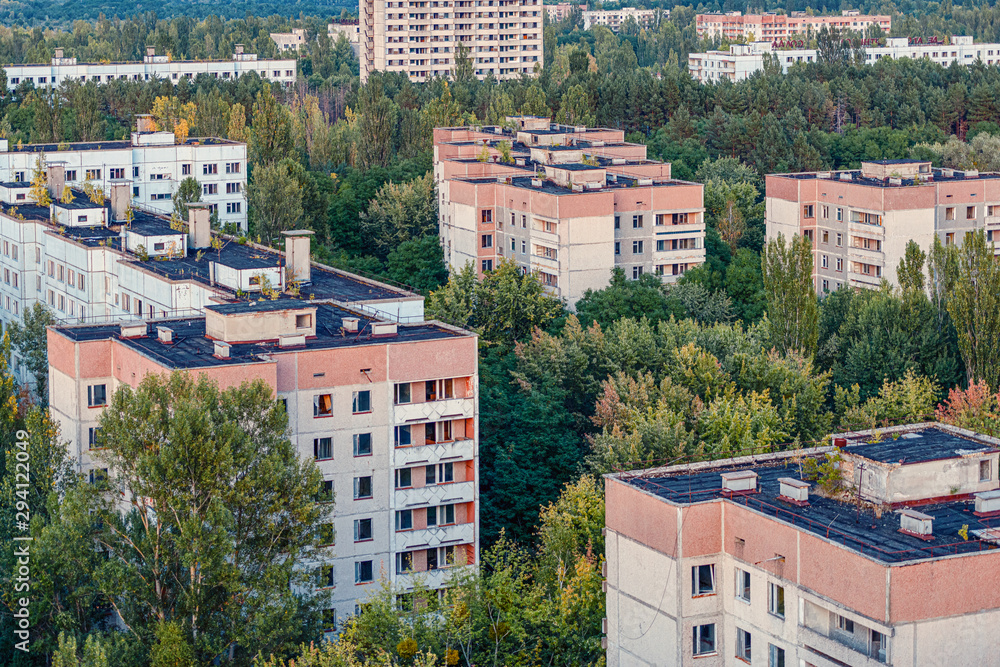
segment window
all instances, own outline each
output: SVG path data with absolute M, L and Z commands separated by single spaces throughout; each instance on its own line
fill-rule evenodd
M 125 179 L 125 172 L 124 168 L 111 168 L 110 171 L 110 179 Z
M 88 386 L 88 407 L 99 407 L 107 405 L 106 394 L 106 384 Z
M 772 614 L 782 618 L 785 616 L 785 607 L 784 590 L 782 586 L 769 582 L 768 587 L 768 611 Z
M 453 473 L 453 468 L 454 464 L 449 462 L 436 465 L 427 465 L 425 471 L 425 485 L 431 485 L 452 482 L 454 478 Z
M 979 478 L 980 482 L 990 481 L 992 477 L 991 470 L 991 462 L 988 460 L 982 460 L 979 464 Z
M 321 566 L 317 571 L 317 587 L 322 588 L 330 588 L 334 587 L 334 574 L 333 567 L 329 565 Z
M 841 258 L 837 258 L 836 263 L 836 271 L 841 272 L 843 271 L 843 259 Z
M 314 417 L 325 417 L 332 416 L 332 398 L 330 394 L 325 394 L 321 395 L 315 395 L 313 399 Z
M 740 569 L 736 569 L 736 596 L 737 598 L 749 603 L 751 600 L 750 577 L 750 573 Z
M 481 224 L 492 224 L 492 210 L 485 209 L 481 211 Z
M 395 447 L 411 446 L 412 442 L 411 426 L 407 425 L 403 426 L 395 426 L 394 443 Z
M 400 383 L 395 385 L 395 404 L 407 404 L 411 402 L 411 387 L 410 383 Z
M 843 221 L 843 209 L 838 207 L 836 210 L 836 220 L 839 221 Z
M 226 214 L 241 213 L 242 207 L 241 202 L 228 202 L 226 205 Z
M 337 614 L 336 609 L 324 609 L 322 613 L 322 623 L 324 632 L 335 632 L 337 625 Z
M 632 250 L 633 254 L 643 254 L 643 241 L 639 240 L 635 240 L 637 241 L 633 241 L 633 248 Z
M 65 170 L 65 181 L 77 181 L 77 174 L 76 170 Z
M 785 667 L 785 653 L 784 649 L 775 646 L 769 643 L 769 648 L 768 667 Z
M 955 207 L 947 207 L 945 211 L 945 220 L 955 220 Z
M 706 655 L 714 653 L 716 640 L 715 635 L 715 624 L 695 625 L 693 631 L 693 655 Z
M 821 214 L 822 218 L 827 219 L 829 218 L 829 206 L 825 205 L 821 205 Z
M 639 277 L 643 274 L 643 267 L 639 266 L 635 266 L 634 268 L 633 266 L 633 279 L 638 281 Z
M 481 264 L 481 268 L 483 273 L 490 272 L 493 270 L 493 260 L 482 260 Z
M 218 184 L 215 183 L 203 184 L 203 195 L 214 195 L 218 193 Z
M 633 215 L 633 229 L 643 228 L 643 215 Z
M 525 229 L 527 228 L 527 219 L 526 215 L 521 215 L 521 227 Z
M 190 175 L 192 170 L 192 165 L 190 164 L 182 164 L 181 167 L 181 174 L 184 176 Z
M 615 214 L 614 219 L 614 229 L 620 229 L 620 216 Z
M 356 584 L 369 583 L 373 581 L 373 562 L 369 560 L 367 561 L 360 561 L 355 563 L 355 580 Z
M 620 255 L 620 242 L 616 241 L 614 243 L 614 254 L 616 255 Z
M 828 245 L 829 241 L 829 232 L 827 231 L 823 231 L 822 234 L 821 238 L 823 243 Z
M 211 164 L 203 164 L 203 175 L 213 175 L 218 173 L 218 165 L 213 163 Z
M 332 449 L 332 438 L 329 437 L 314 439 L 314 458 L 317 460 L 327 460 L 333 458 Z
M 371 393 L 368 389 L 361 391 L 353 392 L 353 397 L 352 410 L 354 414 L 371 412 Z
M 332 480 L 322 480 L 319 491 L 318 490 L 316 501 L 321 503 L 332 502 L 334 498 L 334 484 Z
M 692 596 L 715 594 L 714 577 L 714 564 L 708 564 L 706 565 L 698 565 L 692 567 Z
M 94 484 L 102 482 L 107 481 L 108 477 L 108 468 L 102 468 L 100 469 L 94 469 L 90 470 L 89 475 L 89 480 L 90 484 Z
M 355 500 L 372 498 L 373 493 L 372 476 L 363 476 L 354 478 L 354 498 Z
M 954 245 L 955 241 L 955 233 L 946 233 L 945 238 L 945 245 L 948 246 Z
M 814 218 L 814 205 L 810 204 L 803 207 L 803 218 Z
M 353 434 L 353 451 L 355 457 L 372 455 L 372 442 L 371 433 Z
M 363 518 L 354 521 L 354 541 L 359 542 L 371 540 L 373 539 L 372 526 L 372 518 Z
M 89 169 L 85 171 L 85 176 L 86 180 L 97 180 L 101 179 L 101 169 Z
M 821 258 L 821 264 L 822 268 L 828 268 L 828 255 L 822 255 Z
M 843 616 L 837 615 L 837 628 L 841 631 L 850 634 L 854 634 L 854 622 L 851 620 Z
M 412 486 L 412 469 L 408 468 L 404 468 L 395 470 L 395 488 L 408 488 Z
M 455 523 L 454 504 L 449 504 L 436 507 L 428 507 L 426 513 L 426 520 L 427 526 L 447 525 Z
M 829 292 L 829 280 L 824 279 L 822 282 L 822 290 L 825 292 Z
M 966 219 L 971 220 L 976 219 L 976 206 L 967 206 L 966 215 Z
M 396 574 L 404 574 L 413 571 L 413 565 L 412 552 L 403 552 L 401 553 L 397 553 L 395 558 L 396 564 Z
M 747 662 L 751 662 L 751 637 L 750 633 L 738 627 L 736 633 L 737 634 L 736 649 L 736 657 Z
M 881 662 L 886 662 L 887 658 L 887 637 L 881 633 L 875 630 L 871 630 L 869 656 Z
M 237 174 L 241 173 L 241 163 L 237 162 L 235 163 L 226 163 L 226 174 Z
M 396 531 L 403 531 L 412 529 L 413 525 L 412 518 L 412 510 L 398 510 L 395 515 L 395 525 Z
M 323 523 L 318 526 L 317 533 L 317 546 L 327 546 L 335 544 L 335 538 L 334 525 L 331 523 Z
M 94 449 L 100 449 L 99 442 L 99 427 L 90 427 L 88 430 L 88 448 L 93 450 Z
M 493 238 L 492 234 L 485 234 L 481 236 L 481 248 L 489 248 L 493 247 Z

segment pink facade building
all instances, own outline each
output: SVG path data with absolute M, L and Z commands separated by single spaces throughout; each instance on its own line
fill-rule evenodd
M 819 292 L 834 291 L 842 286 L 877 288 L 883 279 L 897 285 L 896 270 L 905 253 L 906 246 L 911 239 L 927 252 L 936 234 L 944 244 L 960 243 L 967 232 L 984 228 L 989 240 L 994 240 L 994 231 L 1000 228 L 1000 174 L 933 168 L 930 161 L 910 160 L 863 161 L 859 170 L 767 175 L 766 180 L 766 231 L 768 239 L 799 234 L 807 236 L 813 243 L 815 288 Z
M 887 15 L 862 15 L 856 11 L 845 10 L 838 16 L 816 16 L 808 15 L 803 12 L 793 12 L 789 15 L 772 13 L 744 15 L 740 12 L 698 14 L 696 18 L 696 30 L 699 38 L 723 38 L 727 40 L 745 39 L 751 41 L 772 41 L 788 39 L 794 37 L 801 38 L 811 33 L 815 36 L 824 27 L 841 31 L 862 32 L 873 26 L 877 26 L 887 33 L 891 30 L 891 17 Z
M 995 625 L 1000 619 L 1000 529 L 1000 485 L 997 480 L 998 439 L 934 423 L 832 436 L 834 445 L 610 475 L 606 477 L 607 665 L 766 665 L 770 667 L 854 667 L 998 664 Z M 826 491 L 802 474 L 811 461 L 831 461 L 841 475 L 841 490 Z
M 647 272 L 662 276 L 664 281 L 674 281 L 687 270 L 704 262 L 703 185 L 671 178 L 670 164 L 647 159 L 644 145 L 627 143 L 621 130 L 557 125 L 542 117 L 515 117 L 504 127 L 463 127 L 434 129 L 435 175 L 439 193 L 439 230 L 449 268 L 457 271 L 471 261 L 480 273 L 492 270 L 502 258 L 516 262 L 524 272 L 536 272 L 553 293 L 572 305 L 588 290 L 606 287 L 613 268 L 621 268 L 632 280 Z

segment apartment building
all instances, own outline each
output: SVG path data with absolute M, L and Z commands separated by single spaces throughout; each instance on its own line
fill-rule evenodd
M 435 128 L 435 174 L 439 195 L 439 231 L 450 270 L 459 270 L 471 261 L 481 275 L 493 269 L 503 258 L 516 262 L 523 272 L 536 272 L 551 292 L 572 306 L 589 290 L 606 288 L 613 268 L 620 268 L 632 279 L 651 272 L 669 283 L 705 260 L 703 185 L 671 178 L 669 164 L 646 159 L 645 146 L 625 142 L 622 130 L 554 125 L 545 117 L 511 117 L 509 127 Z M 502 161 L 500 143 L 509 144 L 510 162 Z
M 785 74 L 793 64 L 804 62 L 817 62 L 817 49 L 797 48 L 778 48 L 778 42 L 759 41 L 748 44 L 731 44 L 728 51 L 720 50 L 689 54 L 688 70 L 693 78 L 703 83 L 716 82 L 724 78 L 734 82 L 745 80 L 755 73 L 762 70 L 766 58 L 774 58 Z M 988 65 L 1000 64 L 1000 43 L 988 43 L 974 44 L 972 36 L 952 36 L 948 43 L 912 43 L 906 38 L 887 38 L 885 46 L 868 46 L 864 47 L 865 63 L 872 64 L 883 58 L 895 58 L 926 59 L 946 67 L 953 65 L 968 65 L 978 62 Z
M 25 82 L 37 88 L 54 87 L 69 79 L 85 82 L 107 83 L 116 79 L 134 81 L 164 80 L 176 83 L 182 78 L 193 79 L 202 74 L 225 80 L 234 80 L 245 74 L 253 72 L 263 79 L 289 85 L 296 81 L 296 60 L 258 59 L 257 54 L 244 53 L 243 44 L 235 44 L 232 60 L 184 61 L 172 61 L 168 55 L 156 55 L 154 46 L 147 47 L 143 62 L 78 63 L 76 57 L 65 57 L 63 48 L 56 48 L 50 64 L 12 64 L 3 66 L 7 79 L 8 90 L 12 91 Z
M 296 51 L 306 44 L 306 30 L 299 28 L 287 33 L 270 33 L 270 38 L 274 41 L 280 52 Z
M 455 56 L 459 43 L 470 50 L 468 56 L 473 61 L 474 75 L 481 79 L 491 75 L 499 79 L 516 78 L 532 72 L 543 63 L 542 0 L 384 0 L 361 0 L 360 5 L 360 75 L 363 83 L 372 71 L 405 72 L 412 81 L 423 81 L 429 78 L 451 76 L 455 67 Z
M 345 36 L 350 44 L 355 57 L 360 59 L 360 26 L 358 21 L 345 21 L 347 22 L 330 23 L 327 28 L 329 39 L 335 44 L 341 35 Z
M 655 28 L 657 23 L 656 10 L 627 7 L 616 10 L 583 11 L 584 29 L 588 30 L 597 25 L 605 26 L 617 33 L 628 18 L 632 18 L 641 29 Z M 669 11 L 663 11 L 663 18 L 669 18 Z
M 770 41 L 804 35 L 810 33 L 817 33 L 824 28 L 855 32 L 863 32 L 876 25 L 887 34 L 891 29 L 891 17 L 887 15 L 861 15 L 857 10 L 843 10 L 840 16 L 814 16 L 801 12 L 793 12 L 789 15 L 772 13 L 745 15 L 738 11 L 731 12 L 698 14 L 696 18 L 696 30 L 699 38 L 722 38 L 727 40 Z
M 174 132 L 156 131 L 150 117 L 139 117 L 137 129 L 128 140 L 49 144 L 10 145 L 9 139 L 0 139 L 0 182 L 10 184 L 16 200 L 13 205 L 26 201 L 28 194 L 16 185 L 29 183 L 41 158 L 46 170 L 51 165 L 61 169 L 63 184 L 79 188 L 89 183 L 109 193 L 113 184 L 127 183 L 133 207 L 168 216 L 173 209 L 172 198 L 182 180 L 190 177 L 196 179 L 202 188 L 202 199 L 222 224 L 231 223 L 247 230 L 246 186 L 247 182 L 247 147 L 245 143 L 217 138 L 195 137 L 178 144 Z
M 1000 618 L 1000 531 L 993 525 L 1000 514 L 1000 485 L 997 481 L 998 439 L 931 422 L 884 430 L 834 435 L 830 446 L 606 475 L 606 642 L 608 667 L 627 665 L 767 665 L 771 667 L 853 667 L 999 664 L 993 628 Z M 828 492 L 801 473 L 811 464 L 832 461 L 842 475 L 843 491 Z
M 109 473 L 97 447 L 98 417 L 121 385 L 137 386 L 147 374 L 179 371 L 210 378 L 226 389 L 251 380 L 265 380 L 289 414 L 289 437 L 304 459 L 314 460 L 322 474 L 321 498 L 328 510 L 319 536 L 326 553 L 301 564 L 316 573 L 315 587 L 328 590 L 333 601 L 325 615 L 328 631 L 336 628 L 336 619 L 349 616 L 387 579 L 404 591 L 418 581 L 432 589 L 442 589 L 456 568 L 479 562 L 477 344 L 475 334 L 436 322 L 397 323 L 327 300 L 285 297 L 275 300 L 214 303 L 195 316 L 139 319 L 117 323 L 52 326 L 48 331 L 50 406 L 78 470 L 91 480 Z
M 544 5 L 548 20 L 551 22 L 558 22 L 567 18 L 575 7 L 581 7 L 583 6 L 568 2 L 562 2 L 556 4 Z
M 859 170 L 768 175 L 765 181 L 766 223 L 767 239 L 775 239 L 779 233 L 788 238 L 795 234 L 807 235 L 813 245 L 815 286 L 818 292 L 833 291 L 842 286 L 877 288 L 883 279 L 897 285 L 896 270 L 911 239 L 926 251 L 937 234 L 944 244 L 961 243 L 965 233 L 983 228 L 991 241 L 995 230 L 1000 229 L 1000 174 L 932 168 L 931 162 L 916 160 L 863 161 Z

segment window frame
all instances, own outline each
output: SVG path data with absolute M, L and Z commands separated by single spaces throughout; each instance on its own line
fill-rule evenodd
M 354 543 L 360 543 L 373 541 L 373 520 L 369 517 L 365 517 L 354 520 Z
M 105 407 L 108 405 L 107 400 L 107 388 L 106 384 L 96 384 L 94 385 L 88 385 L 88 408 L 94 408 Z M 97 388 L 100 388 L 100 402 L 98 402 Z
M 368 560 L 366 561 L 355 561 L 355 585 L 361 585 L 375 582 L 374 581 L 374 577 L 373 560 Z
M 786 619 L 786 607 L 785 602 L 784 587 L 774 582 L 768 582 L 768 613 L 778 618 Z
M 313 418 L 327 418 L 333 416 L 332 401 L 332 394 L 313 394 Z M 323 403 L 326 402 L 326 406 L 324 410 Z
M 692 656 L 708 656 L 717 654 L 717 636 L 715 623 L 695 625 L 692 627 L 693 635 Z M 702 646 L 706 643 L 705 638 L 707 634 L 709 637 L 710 648 L 702 650 Z
M 736 653 L 735 657 L 740 660 L 750 663 L 752 662 L 752 637 L 750 633 L 742 628 L 736 627 Z
M 750 604 L 752 599 L 751 592 L 751 577 L 749 572 L 740 568 L 736 568 L 736 588 L 735 597 L 745 603 Z
M 716 595 L 715 563 L 709 564 L 692 565 L 692 598 Z M 702 589 L 702 572 L 708 572 L 710 581 L 710 589 Z

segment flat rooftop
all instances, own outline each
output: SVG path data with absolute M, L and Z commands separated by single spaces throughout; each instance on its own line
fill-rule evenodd
M 975 453 L 994 452 L 998 450 L 989 444 L 940 429 L 931 427 L 919 429 L 902 434 L 897 438 L 887 437 L 877 442 L 868 437 L 857 441 L 851 441 L 846 451 L 873 461 L 892 464 L 913 464 L 959 457 Z
M 815 172 L 772 174 L 768 176 L 806 180 L 825 180 L 841 183 L 852 183 L 865 186 L 887 188 L 932 186 L 938 182 L 947 182 L 960 181 L 973 182 L 986 179 L 1000 179 L 1000 173 L 992 172 L 979 172 L 978 176 L 967 178 L 957 175 L 946 176 L 941 169 L 934 168 L 929 176 L 933 178 L 921 178 L 920 182 L 904 178 L 899 185 L 878 179 L 861 177 L 861 170 L 845 170 L 825 172 Z M 851 180 L 840 180 L 840 174 L 851 174 Z M 958 173 L 962 173 L 962 170 L 953 170 Z
M 299 300 L 300 305 L 317 307 L 317 334 L 315 338 L 307 338 L 305 345 L 289 348 L 281 348 L 276 341 L 230 344 L 230 357 L 221 359 L 214 356 L 215 342 L 206 337 L 205 317 L 197 317 L 153 320 L 146 323 L 147 332 L 143 337 L 121 338 L 121 323 L 93 325 L 69 325 L 52 328 L 75 342 L 115 339 L 170 369 L 187 369 L 236 365 L 269 361 L 270 355 L 291 352 L 401 343 L 465 337 L 474 334 L 434 322 L 422 322 L 418 324 L 398 324 L 396 335 L 372 337 L 370 323 L 382 321 L 370 316 L 330 304 Z M 157 326 L 165 326 L 173 331 L 172 344 L 158 342 Z M 359 319 L 358 332 L 342 332 L 343 319 L 348 317 Z M 286 302 L 257 302 L 261 310 L 275 309 L 274 304 L 281 303 L 286 307 L 295 307 Z M 252 310 L 248 305 L 241 305 L 244 310 Z
M 918 505 L 919 511 L 933 517 L 933 537 L 928 541 L 899 532 L 900 522 L 898 511 L 884 510 L 879 518 L 872 507 L 824 497 L 815 492 L 816 484 L 809 480 L 803 480 L 811 484 L 808 506 L 799 506 L 780 499 L 779 478 L 785 477 L 802 480 L 801 471 L 794 451 L 777 454 L 694 464 L 695 471 L 688 466 L 655 469 L 615 475 L 619 481 L 644 490 L 669 502 L 684 505 L 719 500 L 736 503 L 884 563 L 897 563 L 930 559 L 950 555 L 977 552 L 995 548 L 992 544 L 975 538 L 972 531 L 1000 527 L 1000 517 L 979 517 L 974 514 L 975 502 L 963 496 L 959 500 Z M 915 430 L 921 437 L 848 445 L 843 451 L 879 460 L 894 461 L 900 457 L 911 462 L 935 460 L 955 456 L 956 449 L 993 449 L 989 444 L 949 434 L 935 427 Z M 723 494 L 721 473 L 753 470 L 757 475 L 757 493 L 742 495 Z M 834 448 L 819 448 L 807 456 L 818 457 Z M 965 540 L 958 533 L 966 525 L 970 539 Z
M 134 148 L 176 148 L 175 144 L 159 144 L 139 146 L 134 146 L 130 140 L 60 143 L 10 145 L 7 152 L 37 153 L 42 152 L 49 154 L 73 151 L 120 150 L 130 150 Z M 183 144 L 188 146 L 199 145 L 219 146 L 224 145 L 239 145 L 241 142 L 215 137 L 194 137 L 186 140 Z
M 590 192 L 606 192 L 633 187 L 638 184 L 639 178 L 620 174 L 616 174 L 618 181 L 606 182 L 599 188 L 586 188 L 582 191 L 576 191 L 569 187 L 565 187 L 557 184 L 553 180 L 543 179 L 541 186 L 537 187 L 531 184 L 535 177 L 529 176 L 510 176 L 510 185 L 528 190 L 558 195 L 577 195 Z M 645 187 L 666 187 L 700 185 L 696 183 L 669 178 L 640 177 L 644 179 L 648 178 L 653 181 L 651 185 Z M 497 177 L 456 178 L 456 180 L 477 184 L 497 183 Z M 585 169 L 598 169 L 603 168 L 583 165 Z M 562 169 L 568 165 L 553 165 Z

